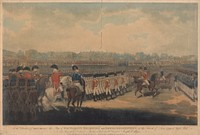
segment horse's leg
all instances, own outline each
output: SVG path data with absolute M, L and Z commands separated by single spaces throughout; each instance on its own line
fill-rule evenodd
M 140 90 L 139 88 L 139 92 L 140 92 L 143 97 L 144 95 L 143 91 L 142 93 L 143 86 L 141 86 Z
M 67 112 L 70 113 L 70 106 L 69 106 L 71 101 L 71 97 L 70 99 L 69 97 L 67 107 Z
M 82 104 L 84 97 L 85 93 L 82 93 L 80 103 L 80 111 L 82 111 Z
M 147 86 L 149 87 L 147 87 L 149 91 L 152 91 L 151 87 L 151 83 L 150 85 Z
M 43 107 L 42 98 L 44 97 L 40 96 L 39 95 L 38 102 L 38 108 L 41 113 Z
M 74 110 L 75 112 L 76 110 L 76 108 L 74 104 L 76 101 L 77 95 L 76 97 L 77 93 L 77 88 L 75 92 L 74 90 L 72 93 L 72 101 L 73 99 L 72 103 Z
M 77 111 L 79 111 L 80 99 L 80 97 L 78 97 L 77 100 L 77 106 L 76 107 Z
M 142 97 L 143 96 L 145 95 L 142 93 L 142 89 L 139 90 L 139 91 Z
M 135 92 L 135 96 L 136 96 L 138 91 L 139 91 L 139 88 L 137 88 Z
M 156 96 L 157 92 L 158 92 L 158 88 L 154 89 L 156 90 L 153 96 L 153 97 Z
M 72 103 L 74 110 L 75 113 L 77 109 L 75 105 L 76 99 L 74 96 Z

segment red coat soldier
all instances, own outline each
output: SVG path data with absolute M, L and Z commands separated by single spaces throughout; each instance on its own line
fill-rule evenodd
M 62 72 L 61 73 L 58 69 L 58 66 L 54 64 L 50 67 L 53 68 L 53 72 L 51 76 L 51 79 L 53 87 L 57 90 L 59 86 L 60 82 L 60 77 L 63 75 Z

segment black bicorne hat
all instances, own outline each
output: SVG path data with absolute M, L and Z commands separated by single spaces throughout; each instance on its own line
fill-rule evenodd
M 78 70 L 78 66 L 74 65 L 72 66 L 72 70 Z
M 50 68 L 58 69 L 58 66 L 55 64 L 53 64 L 53 66 L 52 64 Z

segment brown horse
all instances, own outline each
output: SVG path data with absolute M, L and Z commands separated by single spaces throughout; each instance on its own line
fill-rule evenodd
M 137 92 L 140 92 L 141 95 L 144 96 L 144 93 L 141 91 L 145 88 L 147 88 L 150 92 L 154 92 L 153 96 L 155 96 L 157 94 L 158 88 L 156 86 L 156 81 L 154 80 L 149 80 L 149 86 L 145 85 L 143 85 L 143 80 L 136 76 L 133 76 L 134 80 L 135 84 L 136 82 L 136 86 L 135 97 L 137 94 Z
M 73 84 L 70 76 L 66 76 L 62 78 L 60 82 L 61 86 L 63 90 L 66 90 L 68 98 L 67 109 L 68 107 L 68 113 L 70 113 L 70 104 L 72 100 L 72 104 L 75 112 L 78 111 L 82 111 L 82 103 L 85 95 L 85 83 L 84 79 L 81 79 L 81 83 L 83 87 L 83 89 L 84 91 L 81 91 L 78 86 L 76 86 Z M 75 102 L 77 102 L 77 106 L 75 106 Z
M 164 89 L 168 88 L 170 91 L 171 87 L 171 79 L 172 73 L 169 73 L 166 77 L 166 81 L 160 81 L 160 78 L 158 73 L 155 73 L 151 75 L 149 82 L 149 86 L 143 85 L 143 80 L 139 79 L 139 77 L 135 76 L 134 77 L 134 82 L 136 83 L 136 87 L 135 96 L 139 90 L 139 92 L 140 92 L 143 97 L 145 95 L 142 92 L 142 91 L 144 88 L 148 88 L 150 90 L 148 91 L 154 92 L 152 96 L 154 97 L 157 93 L 159 89 Z

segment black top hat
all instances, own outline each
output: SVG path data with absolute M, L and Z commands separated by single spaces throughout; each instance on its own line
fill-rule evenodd
M 74 65 L 72 66 L 72 70 L 78 70 L 78 66 Z
M 30 67 L 27 66 L 23 68 L 23 70 L 27 70 L 30 71 Z
M 53 64 L 53 66 L 52 64 L 50 68 L 58 69 L 58 66 L 55 64 Z
M 34 65 L 33 67 L 32 65 L 32 70 L 37 69 L 38 69 L 40 68 L 36 65 Z

